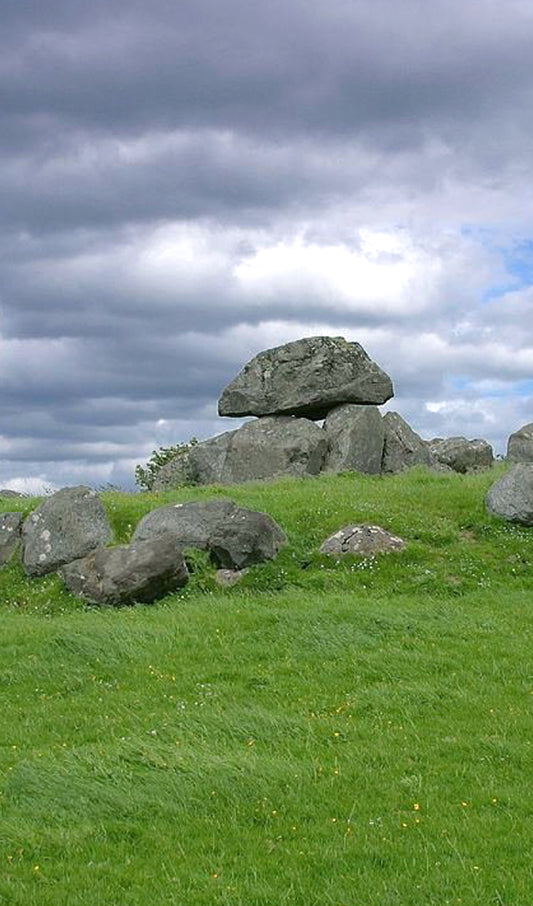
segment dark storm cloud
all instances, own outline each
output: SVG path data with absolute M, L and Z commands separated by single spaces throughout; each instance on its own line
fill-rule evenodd
M 529 183 L 533 73 L 533 11 L 528 0 L 469 4 L 459 0 L 403 0 L 269 0 L 268 4 L 239 0 L 152 0 L 3 1 L 0 67 L 0 336 L 2 476 L 44 475 L 52 481 L 73 481 L 79 474 L 124 477 L 150 445 L 217 430 L 213 416 L 218 392 L 244 360 L 262 346 L 316 330 L 360 332 L 397 374 L 408 412 L 423 398 L 448 392 L 445 376 L 458 368 L 475 380 L 499 374 L 512 384 L 528 375 L 527 328 L 516 327 L 532 307 L 526 292 L 507 299 L 500 333 L 498 305 L 475 306 L 486 283 L 498 279 L 498 256 L 460 233 L 464 221 L 516 223 Z M 407 224 L 414 238 L 394 248 L 365 247 L 364 227 L 393 233 Z M 311 251 L 293 273 L 289 258 L 299 254 L 295 236 Z M 373 288 L 378 264 L 389 277 L 379 291 Z M 453 225 L 450 241 L 430 238 Z M 414 368 L 402 348 L 418 350 Z
M 526 3 L 500 4 L 487 0 L 474 6 L 454 0 L 432 3 L 430 17 L 424 0 L 392 0 L 317 2 L 274 0 L 264 5 L 245 0 L 167 3 L 136 4 L 116 2 L 28 4 L 3 4 L 3 26 L 7 39 L 3 65 L 2 108 L 15 118 L 53 112 L 70 123 L 96 130 L 144 129 L 156 125 L 168 127 L 217 125 L 237 129 L 248 126 L 270 131 L 316 128 L 345 132 L 360 129 L 366 122 L 398 120 L 449 111 L 467 113 L 490 100 L 490 105 L 531 77 L 531 12 Z

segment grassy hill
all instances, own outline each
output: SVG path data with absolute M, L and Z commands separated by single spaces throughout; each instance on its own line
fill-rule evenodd
M 531 906 L 533 895 L 532 707 L 533 703 L 533 530 L 508 525 L 485 514 L 484 495 L 503 467 L 489 474 L 462 476 L 417 471 L 385 479 L 346 475 L 226 488 L 191 489 L 158 495 L 103 494 L 120 542 L 128 539 L 138 519 L 156 505 L 223 495 L 275 517 L 291 541 L 276 562 L 256 567 L 233 589 L 218 589 L 209 561 L 198 553 L 190 586 L 156 605 L 115 610 L 90 608 L 64 591 L 56 576 L 27 581 L 18 561 L 0 572 L 0 683 L 2 726 L 0 754 L 0 904 L 7 906 L 282 906 L 445 906 Z M 409 541 L 405 552 L 374 559 L 333 561 L 316 553 L 321 540 L 344 524 L 360 521 L 378 523 Z M 2 509 L 20 509 L 20 500 L 4 500 Z

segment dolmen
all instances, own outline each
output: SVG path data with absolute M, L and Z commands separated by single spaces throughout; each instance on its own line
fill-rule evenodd
M 250 360 L 222 392 L 218 405 L 219 415 L 233 418 L 256 417 L 240 427 L 191 446 L 179 453 L 159 470 L 152 488 L 155 492 L 182 485 L 231 484 L 290 476 L 297 477 L 314 476 L 320 473 L 354 471 L 372 475 L 391 474 L 419 465 L 446 471 L 462 471 L 487 467 L 493 461 L 492 448 L 484 441 L 453 438 L 453 443 L 431 446 L 418 435 L 397 412 L 388 411 L 383 417 L 378 407 L 392 398 L 395 393 L 391 379 L 358 342 L 349 342 L 341 337 L 318 336 L 302 339 L 263 351 Z

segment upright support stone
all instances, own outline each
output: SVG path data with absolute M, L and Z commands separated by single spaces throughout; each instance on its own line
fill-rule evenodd
M 379 474 L 381 470 L 385 432 L 381 415 L 376 406 L 367 405 L 345 404 L 330 411 L 324 423 L 324 428 L 328 441 L 328 450 L 323 471 L 333 472 L 354 471 L 369 474 Z

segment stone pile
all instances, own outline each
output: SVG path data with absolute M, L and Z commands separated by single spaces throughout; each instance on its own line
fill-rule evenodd
M 114 535 L 103 505 L 97 493 L 86 487 L 64 488 L 47 499 L 24 520 L 21 512 L 0 513 L 0 566 L 6 565 L 21 544 L 23 569 L 30 578 L 58 572 L 71 592 L 92 603 L 118 605 L 136 602 L 149 603 L 184 586 L 188 582 L 187 553 L 189 549 L 205 550 L 220 569 L 241 573 L 250 566 L 275 558 L 286 541 L 285 534 L 273 519 L 266 514 L 241 507 L 228 500 L 203 501 L 157 508 L 140 520 L 130 545 L 111 546 Z
M 391 379 L 368 355 L 360 344 L 337 337 L 311 337 L 261 352 L 250 361 L 222 392 L 218 407 L 219 415 L 232 417 L 257 416 L 241 427 L 201 442 L 180 453 L 160 469 L 153 486 L 154 491 L 190 484 L 230 484 L 289 476 L 302 477 L 327 472 L 357 471 L 374 475 L 395 473 L 417 465 L 423 465 L 443 471 L 463 471 L 490 466 L 493 460 L 492 448 L 484 441 L 462 438 L 425 442 L 397 412 L 388 412 L 382 417 L 378 406 L 391 398 L 394 392 Z

